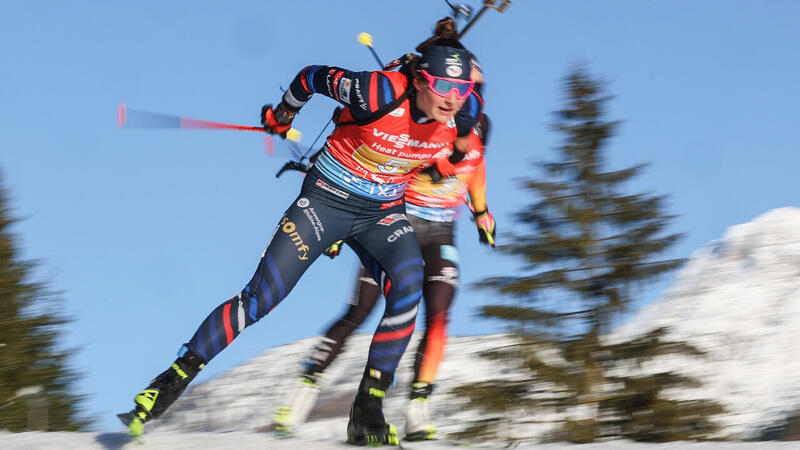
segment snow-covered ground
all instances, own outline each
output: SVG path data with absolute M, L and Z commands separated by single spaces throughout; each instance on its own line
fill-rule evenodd
M 162 418 L 147 426 L 154 431 L 210 431 L 221 432 L 258 430 L 269 424 L 274 408 L 286 404 L 288 395 L 296 390 L 303 358 L 308 356 L 318 338 L 309 338 L 271 349 L 242 365 L 222 374 L 206 383 L 195 386 L 179 399 Z M 479 357 L 481 351 L 511 344 L 513 340 L 504 334 L 487 336 L 453 337 L 449 339 L 446 356 L 440 368 L 435 392 L 430 403 L 431 412 L 441 433 L 459 430 L 464 422 L 478 418 L 478 413 L 458 407 L 460 401 L 448 393 L 453 388 L 473 381 L 514 376 L 514 372 L 503 365 Z M 343 439 L 349 409 L 362 375 L 372 335 L 354 335 L 320 382 L 321 394 L 304 427 L 298 431 L 304 439 Z M 401 361 L 394 387 L 389 390 L 384 406 L 387 419 L 402 429 L 404 422 L 404 408 L 413 370 L 414 352 L 421 337 L 419 333 L 414 335 L 408 350 Z
M 320 440 L 302 439 L 276 440 L 263 433 L 158 432 L 147 435 L 141 443 L 130 443 L 123 433 L 53 433 L 31 432 L 15 434 L 0 432 L 0 448 L 12 450 L 77 450 L 89 449 L 108 450 L 125 448 L 130 449 L 174 450 L 185 449 L 195 450 L 206 449 L 263 449 L 286 450 L 293 449 L 326 450 L 356 449 L 361 447 L 354 447 L 337 440 Z M 525 443 L 513 448 L 522 449 L 553 450 L 747 450 L 765 449 L 786 450 L 800 448 L 796 442 L 754 442 L 710 443 L 679 442 L 659 444 L 647 444 L 624 441 L 611 441 L 609 442 L 579 445 L 565 444 L 543 444 Z M 432 442 L 403 444 L 406 449 L 438 450 L 460 448 L 446 442 Z M 473 446 L 469 448 L 505 448 L 499 444 L 494 446 Z

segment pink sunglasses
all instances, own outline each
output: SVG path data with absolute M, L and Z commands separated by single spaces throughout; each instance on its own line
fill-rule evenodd
M 428 82 L 428 87 L 436 94 L 442 97 L 447 97 L 451 91 L 455 90 L 458 99 L 462 99 L 470 95 L 474 86 L 474 82 L 434 76 L 430 75 L 426 70 L 421 70 L 419 71 Z

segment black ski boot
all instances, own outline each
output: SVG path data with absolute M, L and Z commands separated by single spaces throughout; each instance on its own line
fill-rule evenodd
M 121 421 L 129 427 L 129 435 L 137 437 L 143 433 L 143 424 L 148 421 L 161 416 L 172 403 L 179 397 L 205 364 L 199 356 L 184 346 L 182 350 L 183 354 L 165 371 L 152 380 L 147 388 L 142 391 L 134 398 L 135 408 L 127 413 L 117 414 Z
M 369 446 L 395 445 L 400 446 L 396 428 L 385 420 L 382 408 L 382 401 L 385 396 L 386 391 L 393 381 L 393 373 L 388 373 L 373 369 L 367 368 L 364 374 L 355 399 L 351 409 L 347 432 L 348 437 L 347 442 L 354 445 Z

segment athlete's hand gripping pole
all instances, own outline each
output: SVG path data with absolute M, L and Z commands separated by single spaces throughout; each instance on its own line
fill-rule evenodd
M 310 159 L 308 155 L 325 132 L 330 124 L 334 122 L 337 113 L 336 110 L 332 116 L 305 152 L 300 149 L 295 142 L 290 142 L 297 159 L 288 161 L 276 174 L 277 179 L 287 170 L 291 170 L 308 173 L 318 154 L 312 155 Z M 291 122 L 296 112 L 293 112 L 281 102 L 274 110 L 270 104 L 263 105 L 261 115 L 265 130 L 269 133 L 278 133 L 287 125 L 280 122 Z M 289 129 L 287 136 L 295 129 Z M 287 111 L 292 114 L 287 116 Z M 308 160 L 307 164 L 304 162 Z
M 298 111 L 290 109 L 283 101 L 275 108 L 270 104 L 264 105 L 261 110 L 260 118 L 264 131 L 269 134 L 276 134 L 288 139 L 290 131 L 292 131 L 291 124 L 297 112 Z M 284 164 L 276 174 L 277 179 L 287 170 L 296 171 L 307 173 L 311 167 L 303 163 L 307 155 L 302 155 L 294 142 L 292 142 L 292 147 L 299 160 L 291 160 Z
M 266 133 L 279 135 L 286 139 L 291 128 L 291 124 L 297 112 L 288 108 L 283 101 L 277 107 L 273 108 L 271 104 L 267 104 L 262 107 L 260 120 Z
M 267 131 L 262 127 L 241 125 L 197 119 L 167 114 L 148 112 L 129 108 L 123 103 L 119 103 L 117 113 L 117 124 L 119 128 L 130 129 L 222 129 L 246 131 L 263 132 Z M 284 136 L 287 140 L 298 143 L 303 135 L 298 130 L 291 128 L 286 131 Z
M 487 243 L 495 248 L 496 225 L 492 214 L 487 209 L 482 211 L 474 211 L 474 216 L 479 235 L 479 241 L 483 243 Z

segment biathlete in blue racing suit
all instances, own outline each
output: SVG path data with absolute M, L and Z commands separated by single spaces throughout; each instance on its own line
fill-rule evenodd
M 179 352 L 179 358 L 134 398 L 135 409 L 119 417 L 129 425 L 130 434 L 141 434 L 145 422 L 162 414 L 178 397 L 203 366 L 230 344 L 243 330 L 265 316 L 285 298 L 309 266 L 333 243 L 346 238 L 386 297 L 386 310 L 373 338 L 364 375 L 352 407 L 347 432 L 349 442 L 356 444 L 398 444 L 396 430 L 384 420 L 381 401 L 413 332 L 423 282 L 423 262 L 417 240 L 405 215 L 404 192 L 412 170 L 433 164 L 437 157 L 449 155 L 458 134 L 467 134 L 477 120 L 480 106 L 470 78 L 472 55 L 453 39 L 425 47 L 419 60 L 411 59 L 401 72 L 354 72 L 331 66 L 308 66 L 298 74 L 275 109 L 268 105 L 262 109 L 262 121 L 267 132 L 285 135 L 296 113 L 316 92 L 332 98 L 345 106 L 335 128 L 302 185 L 301 192 L 283 214 L 253 276 L 242 291 L 213 310 Z M 454 119 L 459 112 L 459 127 Z

